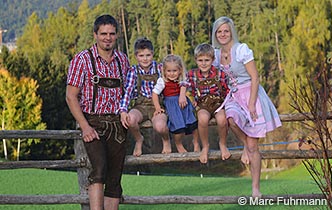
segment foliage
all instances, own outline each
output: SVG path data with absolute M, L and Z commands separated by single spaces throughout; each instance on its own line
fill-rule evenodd
M 322 65 L 322 69 L 315 78 L 308 76 L 306 81 L 300 84 L 309 84 L 298 86 L 295 82 L 290 94 L 292 99 L 292 107 L 300 113 L 304 115 L 306 120 L 312 120 L 314 123 L 303 122 L 304 125 L 312 130 L 312 133 L 302 138 L 299 144 L 299 148 L 302 149 L 305 145 L 309 150 L 309 151 L 315 154 L 316 158 L 313 160 L 307 159 L 303 160 L 303 163 L 322 192 L 328 201 L 328 205 L 329 209 L 332 209 L 332 184 L 331 180 L 332 174 L 332 166 L 329 157 L 329 153 L 332 147 L 331 124 L 327 119 L 330 114 L 331 117 L 332 105 L 332 86 L 328 76 L 332 71 L 331 52 L 327 60 L 330 66 L 330 70 L 326 65 Z
M 10 75 L 8 71 L 4 69 L 0 69 L 0 92 L 2 93 L 0 96 L 1 120 L 2 130 L 44 130 L 46 127 L 45 123 L 41 123 L 41 112 L 42 102 L 41 98 L 36 94 L 38 86 L 37 81 L 30 78 L 24 77 L 18 80 Z M 20 146 L 16 147 L 15 143 L 22 143 L 21 147 L 23 148 L 22 154 L 29 153 L 29 146 L 33 143 L 37 143 L 40 141 L 31 139 L 26 141 L 17 140 L 13 140 L 3 141 L 7 146 L 12 153 L 12 156 L 16 159 L 19 155 Z M 6 153 L 8 151 L 3 151 Z
M 38 16 L 42 18 L 46 18 L 49 12 L 55 12 L 61 7 L 65 7 L 70 10 L 76 10 L 81 1 L 81 0 L 28 0 L 23 1 L 21 0 L 1 0 L 0 3 L 1 7 L 0 8 L 0 28 L 8 30 L 3 35 L 3 42 L 12 42 L 16 40 L 16 38 L 21 36 L 23 32 L 23 28 L 26 23 L 27 18 L 34 12 L 36 12 Z M 90 5 L 95 5 L 101 2 L 101 0 L 89 0 Z

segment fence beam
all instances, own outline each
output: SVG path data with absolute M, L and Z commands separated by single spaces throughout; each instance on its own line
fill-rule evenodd
M 251 197 L 242 195 L 238 196 L 189 196 L 167 195 L 162 195 L 160 196 L 124 196 L 120 203 L 123 204 L 149 204 L 153 205 L 158 204 L 238 204 L 239 198 L 245 197 L 248 201 Z M 0 195 L 0 204 L 17 204 L 21 205 L 34 204 L 88 204 L 89 200 L 87 195 Z M 280 201 L 280 198 L 282 198 L 281 202 L 288 199 L 323 199 L 325 198 L 323 194 L 301 194 L 303 195 L 295 194 L 288 194 L 286 195 L 263 195 L 262 198 L 264 199 L 268 199 L 275 203 Z
M 83 156 L 76 156 L 76 160 L 65 160 L 43 161 L 16 161 L 0 162 L 0 169 L 34 168 L 73 168 L 78 167 L 78 169 L 87 170 L 87 155 Z M 200 153 L 196 152 L 189 152 L 187 153 L 181 153 L 159 154 L 144 154 L 138 157 L 131 155 L 126 155 L 125 165 L 134 165 L 155 164 L 159 164 L 173 162 L 190 162 L 199 161 L 199 157 Z M 260 151 L 262 159 L 316 159 L 323 156 L 323 151 L 299 150 L 264 150 Z M 220 151 L 209 151 L 209 160 L 221 160 Z M 231 150 L 231 155 L 230 159 L 236 160 L 240 160 L 242 152 L 241 150 Z M 332 149 L 327 152 L 329 158 L 332 158 Z M 77 140 L 78 143 L 83 141 Z M 81 148 L 78 150 L 82 150 L 85 148 Z M 76 153 L 74 153 L 77 155 L 82 153 Z
M 130 155 L 126 156 L 125 164 L 128 165 L 159 164 L 173 162 L 182 162 L 195 161 L 199 161 L 199 157 L 200 153 L 196 152 L 189 152 L 187 153 L 181 153 L 159 154 L 144 154 L 138 157 Z M 322 155 L 322 151 L 316 151 L 317 153 L 310 150 L 262 150 L 260 152 L 263 159 L 316 159 Z M 221 160 L 221 156 L 220 151 L 209 151 L 209 160 Z M 242 150 L 231 151 L 231 155 L 230 159 L 240 160 L 242 154 Z M 328 150 L 328 157 L 331 158 L 332 156 L 332 150 Z

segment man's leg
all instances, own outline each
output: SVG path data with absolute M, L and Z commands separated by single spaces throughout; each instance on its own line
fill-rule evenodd
M 103 210 L 104 202 L 104 195 L 103 184 L 99 183 L 95 183 L 90 185 L 89 184 L 88 191 L 89 196 L 90 208 L 92 210 Z
M 104 197 L 104 210 L 118 210 L 119 208 L 120 199 L 118 198 Z

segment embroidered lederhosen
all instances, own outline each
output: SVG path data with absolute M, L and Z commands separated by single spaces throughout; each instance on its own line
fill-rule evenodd
M 115 132 L 115 136 L 112 136 L 115 141 L 121 143 L 125 141 L 125 137 L 126 131 L 123 127 L 121 123 L 119 115 L 111 114 L 104 114 L 100 115 L 94 114 L 95 110 L 95 100 L 97 96 L 98 92 L 98 87 L 109 88 L 115 88 L 122 87 L 122 93 L 124 92 L 123 87 L 123 82 L 122 80 L 123 76 L 119 59 L 115 56 L 120 73 L 120 78 L 103 78 L 98 76 L 97 73 L 94 58 L 90 49 L 88 49 L 93 69 L 93 77 L 90 79 L 93 84 L 93 93 L 92 110 L 92 114 L 85 113 L 85 117 L 86 117 L 90 125 L 94 127 L 97 132 L 99 136 L 104 136 L 108 140 L 112 133 Z
M 144 97 L 141 92 L 141 85 L 143 80 L 149 82 L 153 81 L 155 85 L 157 81 L 159 77 L 159 76 L 156 69 L 154 74 L 140 74 L 138 70 L 138 66 L 136 66 L 137 74 L 137 87 L 136 89 L 138 97 L 136 98 L 132 104 L 132 108 L 139 110 L 142 113 L 143 117 L 143 121 L 147 120 L 151 120 L 153 116 L 154 110 L 154 106 L 151 98 Z
M 220 78 L 219 71 L 217 68 L 217 72 L 215 77 L 213 78 L 208 78 L 204 80 L 199 80 L 198 76 L 197 75 L 197 69 L 194 73 L 195 77 L 194 79 L 196 88 L 196 92 L 198 97 L 197 107 L 197 111 L 200 109 L 204 109 L 208 111 L 209 113 L 213 114 L 218 107 L 220 107 L 224 100 L 224 96 L 223 96 L 222 92 L 225 91 L 222 87 L 220 83 Z M 217 85 L 219 91 L 219 95 L 216 95 L 208 94 L 202 97 L 199 88 L 201 86 L 206 86 L 210 87 L 213 85 Z
M 138 66 L 136 66 L 137 72 L 137 91 L 138 97 L 139 98 L 135 99 L 135 105 L 144 105 L 144 102 L 146 97 L 142 96 L 141 92 L 141 88 L 142 80 L 149 82 L 153 81 L 155 85 L 157 81 L 159 77 L 159 76 L 156 70 L 154 74 L 140 74 L 138 70 Z M 151 102 L 152 106 L 153 105 L 152 103 L 152 99 Z

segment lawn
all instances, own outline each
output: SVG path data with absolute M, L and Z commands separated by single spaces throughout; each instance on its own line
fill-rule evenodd
M 131 175 L 125 174 L 123 178 L 124 195 L 133 196 L 174 195 L 214 196 L 250 195 L 251 185 L 251 181 L 249 177 L 238 177 L 234 178 L 228 177 L 216 177 L 204 176 L 202 179 L 199 175 L 195 176 L 175 176 Z M 78 194 L 77 176 L 75 172 L 67 172 L 50 170 L 34 169 L 18 169 L 14 170 L 0 170 L 0 194 Z M 300 165 L 289 170 L 281 172 L 268 179 L 261 179 L 261 191 L 265 194 L 300 194 L 319 193 L 320 191 L 302 165 Z M 222 205 L 218 204 L 211 205 L 203 204 L 199 205 L 189 204 L 164 204 L 160 205 L 120 205 L 120 210 L 152 210 L 156 209 L 161 210 L 177 209 L 186 210 L 209 210 L 226 209 L 230 210 L 235 209 L 270 209 L 315 209 L 311 206 L 287 206 L 283 205 L 263 206 L 243 206 L 226 204 Z M 79 210 L 81 206 L 74 204 L 67 205 L 0 205 L 0 210 L 17 210 L 21 209 L 28 210 Z

